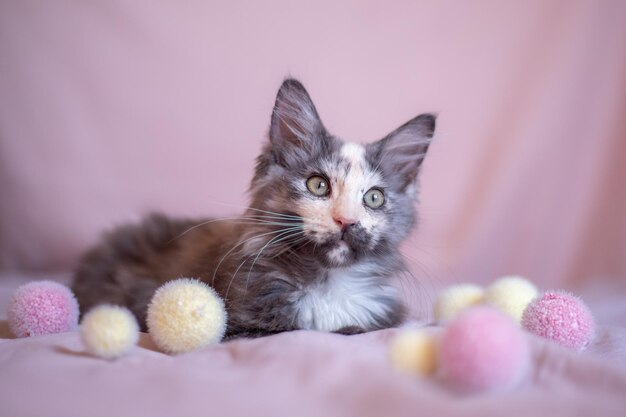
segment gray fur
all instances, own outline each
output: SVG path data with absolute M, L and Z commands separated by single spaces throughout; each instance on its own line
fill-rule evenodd
M 418 116 L 379 141 L 365 147 L 365 160 L 369 170 L 383 177 L 385 198 L 390 201 L 374 214 L 386 220 L 377 240 L 359 223 L 340 232 L 328 234 L 322 244 L 314 240 L 322 238 L 313 231 L 307 234 L 302 227 L 304 219 L 299 215 L 299 203 L 317 199 L 299 187 L 312 174 L 325 174 L 324 169 L 332 165 L 340 172 L 347 172 L 351 167 L 338 153 L 344 143 L 326 131 L 307 92 L 297 80 L 287 79 L 279 90 L 271 121 L 269 139 L 258 158 L 250 190 L 251 199 L 249 207 L 240 220 L 172 220 L 160 215 L 152 215 L 139 225 L 118 228 L 107 234 L 101 244 L 84 256 L 76 272 L 73 287 L 83 312 L 100 303 L 113 303 L 128 306 L 138 317 L 144 330 L 147 305 L 156 288 L 172 278 L 193 277 L 212 285 L 225 300 L 228 316 L 227 338 L 258 336 L 300 328 L 301 303 L 310 293 L 339 272 L 353 268 L 352 279 L 358 280 L 360 276 L 374 287 L 387 287 L 393 278 L 406 269 L 397 247 L 417 222 L 415 203 L 418 172 L 434 131 L 435 117 L 431 115 Z M 402 321 L 406 308 L 389 292 L 372 295 L 370 308 L 354 320 L 333 331 L 350 334 L 394 326 Z M 350 249 L 339 268 L 325 256 L 339 240 L 345 241 Z

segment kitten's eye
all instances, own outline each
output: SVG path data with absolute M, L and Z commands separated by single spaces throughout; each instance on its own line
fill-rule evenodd
M 309 191 L 313 194 L 317 196 L 327 196 L 330 192 L 330 188 L 328 182 L 325 178 L 320 176 L 314 175 L 309 178 L 306 182 L 307 187 Z
M 373 188 L 366 192 L 363 198 L 364 204 L 369 207 L 374 209 L 379 208 L 382 206 L 385 200 L 384 195 L 382 191 L 378 189 Z

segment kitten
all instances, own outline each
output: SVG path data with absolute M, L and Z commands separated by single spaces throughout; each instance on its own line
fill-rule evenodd
M 144 330 L 148 302 L 156 288 L 172 278 L 195 277 L 211 285 L 224 298 L 228 314 L 227 338 L 259 336 L 297 329 L 311 329 L 349 334 L 396 326 L 404 319 L 405 309 L 391 280 L 406 269 L 397 247 L 416 223 L 415 199 L 418 190 L 417 175 L 435 129 L 435 117 L 429 113 L 416 117 L 377 142 L 365 145 L 344 142 L 326 131 L 308 94 L 300 82 L 288 78 L 279 89 L 271 119 L 269 139 L 258 159 L 250 188 L 251 202 L 243 216 L 233 220 L 176 220 L 153 214 L 140 224 L 120 227 L 107 234 L 103 242 L 84 256 L 75 275 L 73 288 L 84 312 L 98 303 L 113 303 L 128 306 L 138 318 Z

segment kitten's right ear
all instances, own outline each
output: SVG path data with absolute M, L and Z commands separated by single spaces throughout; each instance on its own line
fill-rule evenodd
M 304 86 L 298 81 L 294 79 L 286 79 L 278 91 L 272 115 L 269 137 L 273 154 L 279 163 L 288 165 L 296 157 L 307 157 L 314 153 L 315 148 L 323 138 L 325 134 L 325 129 L 319 117 L 312 101 Z
M 404 189 L 415 181 L 433 136 L 436 122 L 436 114 L 422 114 L 411 120 L 389 134 L 381 140 L 368 145 L 367 152 L 372 163 L 388 174 L 388 178 L 399 179 L 400 188 Z

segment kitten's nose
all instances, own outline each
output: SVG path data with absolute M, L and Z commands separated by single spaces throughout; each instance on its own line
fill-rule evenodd
M 340 227 L 342 231 L 345 231 L 350 227 L 357 223 L 357 221 L 352 219 L 347 218 L 340 216 L 335 216 L 337 217 L 333 217 L 335 223 Z

